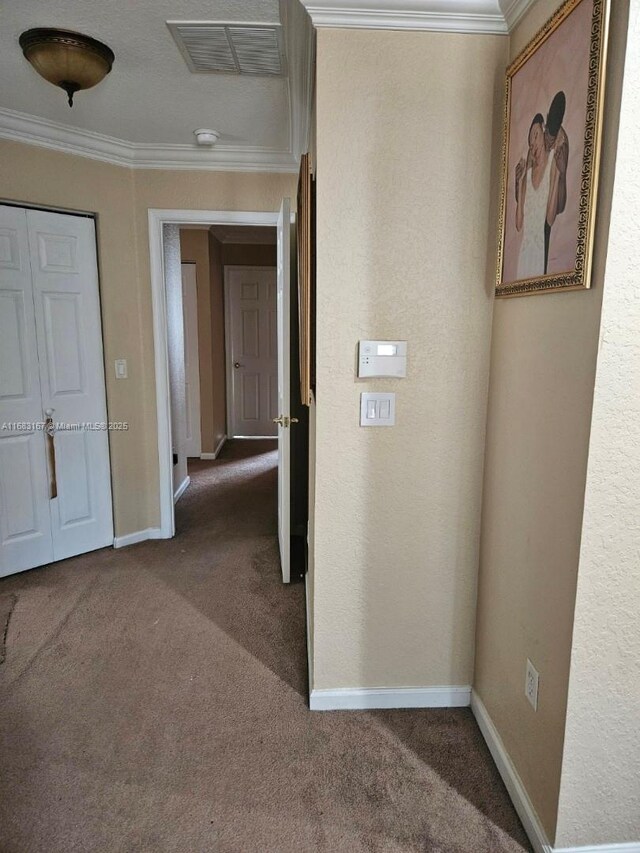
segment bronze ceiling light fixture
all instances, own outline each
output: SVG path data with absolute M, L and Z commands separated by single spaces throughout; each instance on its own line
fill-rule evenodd
M 63 89 L 67 93 L 69 106 L 72 107 L 75 92 L 93 87 L 101 81 L 111 70 L 114 59 L 114 53 L 108 46 L 97 40 L 75 32 L 49 28 L 34 28 L 21 33 L 19 41 L 25 57 L 39 74 L 47 81 Z

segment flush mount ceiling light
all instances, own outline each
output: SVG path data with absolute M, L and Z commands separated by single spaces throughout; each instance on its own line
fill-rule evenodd
M 93 38 L 70 31 L 47 28 L 34 28 L 21 33 L 19 41 L 25 57 L 39 74 L 47 81 L 61 88 L 67 93 L 69 106 L 73 106 L 73 97 L 75 92 L 93 87 L 97 84 L 110 72 L 115 56 L 109 47 Z
M 220 134 L 216 131 L 208 129 L 196 129 L 194 132 L 198 146 L 211 147 L 215 145 L 219 138 Z

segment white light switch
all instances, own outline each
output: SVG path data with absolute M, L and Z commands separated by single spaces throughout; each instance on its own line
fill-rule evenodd
M 126 359 L 116 359 L 115 362 L 115 374 L 117 379 L 124 379 L 128 378 L 127 363 Z
M 360 421 L 360 426 L 391 426 L 395 425 L 395 393 L 370 393 L 366 392 L 361 394 Z

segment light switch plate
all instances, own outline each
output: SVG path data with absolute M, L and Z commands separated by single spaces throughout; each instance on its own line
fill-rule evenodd
M 375 426 L 395 426 L 395 393 L 386 392 L 380 393 L 365 392 L 361 394 L 360 419 L 360 425 L 368 427 Z
M 126 359 L 116 359 L 115 362 L 115 373 L 116 379 L 126 379 L 128 376 L 127 363 Z

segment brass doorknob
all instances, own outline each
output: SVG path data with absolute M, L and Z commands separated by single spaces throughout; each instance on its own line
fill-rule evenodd
M 284 428 L 288 428 L 291 424 L 300 422 L 297 418 L 284 415 L 280 415 L 274 419 L 273 417 L 273 422 L 279 424 Z
M 234 368 L 238 369 L 239 368 L 243 366 L 243 365 L 238 362 L 234 362 Z

